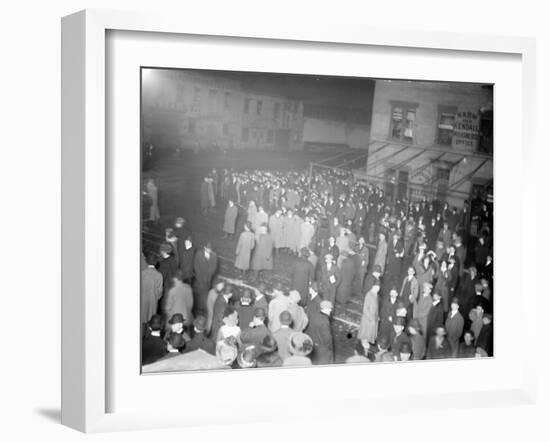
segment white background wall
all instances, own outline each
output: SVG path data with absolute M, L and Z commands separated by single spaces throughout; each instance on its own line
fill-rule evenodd
M 0 71 L 1 159 L 4 194 L 1 227 L 3 234 L 1 260 L 2 275 L 0 294 L 2 301 L 1 315 L 3 332 L 0 380 L 0 438 L 7 441 L 30 440 L 83 440 L 85 436 L 59 425 L 60 309 L 60 39 L 60 17 L 85 7 L 136 10 L 168 10 L 181 14 L 182 20 L 192 20 L 194 13 L 212 14 L 223 20 L 230 20 L 232 14 L 247 15 L 252 20 L 280 20 L 282 26 L 290 20 L 310 20 L 372 25 L 377 27 L 538 36 L 538 97 L 549 97 L 548 83 L 541 80 L 550 78 L 550 36 L 544 2 L 529 0 L 513 3 L 507 8 L 504 2 L 463 0 L 458 7 L 444 8 L 439 1 L 419 0 L 413 4 L 408 0 L 388 2 L 300 2 L 280 0 L 266 11 L 255 1 L 225 1 L 183 2 L 128 0 L 61 0 L 50 2 L 22 0 L 4 3 L 0 13 L 0 42 L 3 61 Z M 93 436 L 93 440 L 150 441 L 155 439 L 202 440 L 366 440 L 387 437 L 418 441 L 445 440 L 548 440 L 547 422 L 549 414 L 548 344 L 540 340 L 541 354 L 518 355 L 539 360 L 541 401 L 538 406 L 497 408 L 484 410 L 441 411 L 429 415 L 417 413 L 395 416 L 383 415 L 349 423 L 340 421 L 304 422 L 273 426 L 254 425 L 243 427 L 173 430 Z M 532 170 L 539 178 L 540 194 L 546 187 L 547 136 L 542 136 L 550 116 L 544 99 L 540 99 L 537 107 L 541 153 L 540 170 Z M 540 221 L 539 259 L 532 271 L 543 275 L 548 238 L 542 235 L 545 223 Z M 540 313 L 541 336 L 547 337 L 545 311 L 549 311 L 548 296 L 541 292 L 542 305 L 532 310 Z M 540 207 L 539 220 L 549 219 L 548 209 Z

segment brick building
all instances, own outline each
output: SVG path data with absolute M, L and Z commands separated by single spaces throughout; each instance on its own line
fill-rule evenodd
M 366 170 L 358 174 L 382 185 L 390 199 L 408 198 L 414 200 L 424 197 L 446 200 L 452 205 L 459 206 L 479 192 L 492 192 L 493 168 L 493 113 L 492 109 L 493 89 L 491 85 L 455 83 L 417 82 L 394 80 L 376 80 L 373 104 L 369 149 Z
M 235 77 L 213 73 L 193 71 L 152 69 L 143 71 L 142 104 L 142 142 L 161 148 L 181 148 L 198 149 L 216 147 L 229 149 L 248 148 L 285 150 L 302 148 L 303 102 L 280 95 L 252 90 Z

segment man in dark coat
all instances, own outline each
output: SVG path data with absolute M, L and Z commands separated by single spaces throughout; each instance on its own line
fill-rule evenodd
M 253 299 L 251 291 L 249 289 L 245 289 L 240 297 L 239 301 L 236 307 L 238 314 L 239 326 L 241 331 L 246 329 L 250 327 L 251 322 L 253 321 L 255 308 Z
M 292 267 L 291 274 L 291 290 L 296 290 L 300 293 L 301 301 L 300 303 L 302 306 L 306 304 L 310 282 L 314 280 L 314 267 L 308 259 L 308 250 L 304 248 L 300 253 L 300 258 L 295 261 Z
M 310 284 L 308 295 L 306 302 L 306 306 L 304 308 L 305 313 L 308 318 L 312 315 L 319 311 L 320 311 L 320 303 L 323 299 L 319 291 L 318 283 L 314 281 Z
M 243 345 L 243 346 L 250 345 L 255 345 L 259 352 L 261 348 L 261 344 L 267 336 L 272 336 L 271 332 L 268 329 L 265 324 L 266 316 L 266 311 L 262 308 L 256 308 L 254 312 L 254 317 L 249 327 L 241 332 L 240 339 Z
M 397 283 L 401 275 L 404 255 L 405 254 L 403 241 L 400 237 L 400 233 L 397 229 L 393 234 L 392 240 L 388 246 L 386 275 L 393 283 Z
M 219 331 L 223 324 L 223 318 L 227 315 L 225 311 L 230 305 L 230 301 L 233 295 L 233 287 L 229 284 L 225 284 L 221 296 L 217 297 L 214 303 L 212 320 L 212 324 L 210 334 L 210 338 L 214 340 L 216 339 Z
M 371 289 L 373 285 L 377 284 L 381 285 L 380 279 L 381 273 L 381 268 L 379 265 L 375 264 L 371 273 L 367 275 L 364 286 L 364 292 L 367 293 Z
M 434 336 L 430 337 L 426 355 L 426 359 L 445 359 L 451 357 L 452 351 L 449 343 L 445 336 L 445 327 L 441 326 L 436 328 Z
M 340 282 L 337 288 L 336 295 L 336 302 L 341 304 L 345 309 L 351 298 L 356 269 L 354 261 L 351 258 L 346 250 L 342 250 L 341 255 L 344 258 L 341 264 L 340 273 Z
M 199 349 L 201 349 L 215 356 L 215 345 L 214 341 L 205 336 L 206 320 L 204 316 L 199 316 L 194 319 L 193 325 L 193 336 L 189 342 L 185 345 L 184 353 L 193 351 Z
M 475 266 L 471 266 L 468 273 L 463 275 L 464 276 L 460 279 L 460 283 L 457 295 L 460 305 L 464 309 L 460 312 L 465 317 L 469 312 L 467 309 L 470 304 L 472 298 L 474 298 L 476 293 L 476 285 L 480 285 L 480 281 L 477 277 L 477 270 Z
M 435 330 L 439 327 L 441 327 L 444 325 L 445 317 L 443 306 L 441 302 L 441 294 L 434 292 L 432 296 L 433 301 L 432 306 L 428 314 L 427 323 L 427 334 L 426 338 L 428 339 L 435 334 Z
M 485 313 L 482 320 L 483 324 L 476 342 L 476 347 L 481 347 L 486 352 L 488 356 L 493 356 L 493 335 L 492 314 Z
M 195 288 L 194 292 L 195 296 L 194 304 L 195 308 L 195 315 L 201 314 L 206 315 L 207 314 L 206 301 L 208 292 L 212 285 L 212 281 L 218 270 L 218 258 L 216 253 L 212 251 L 211 244 L 207 243 L 204 247 L 195 254 L 194 264 L 195 284 Z
M 330 317 L 333 307 L 331 301 L 322 301 L 320 304 L 320 310 L 309 317 L 309 322 L 304 332 L 313 339 L 314 348 L 311 354 L 311 360 L 314 365 L 321 365 L 332 364 L 334 361 L 334 352 L 333 339 L 330 321 Z
M 141 353 L 142 365 L 150 364 L 160 359 L 168 353 L 165 342 L 163 340 L 160 335 L 162 327 L 162 319 L 160 315 L 153 315 L 148 323 L 148 327 L 142 341 L 142 349 Z
M 266 224 L 259 227 L 260 233 L 257 239 L 255 248 L 254 248 L 251 265 L 254 275 L 254 279 L 259 279 L 261 271 L 269 270 L 273 270 L 273 257 L 274 241 L 272 235 L 268 233 Z
M 173 249 L 171 244 L 167 243 L 163 243 L 160 247 L 160 255 L 161 259 L 158 265 L 158 270 L 161 274 L 163 278 L 163 295 L 171 288 L 171 281 L 175 274 L 178 268 L 177 261 L 174 255 Z

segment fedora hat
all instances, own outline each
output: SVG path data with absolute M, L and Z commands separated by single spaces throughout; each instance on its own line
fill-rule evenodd
M 313 348 L 313 342 L 311 338 L 304 333 L 296 332 L 291 335 L 289 341 L 289 349 L 292 354 L 298 356 L 307 356 L 312 352 Z

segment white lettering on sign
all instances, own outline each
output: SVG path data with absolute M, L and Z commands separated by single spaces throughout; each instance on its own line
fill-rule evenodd
M 479 141 L 479 113 L 476 111 L 466 110 L 457 111 L 455 127 L 453 134 L 453 147 L 461 148 L 476 149 Z

